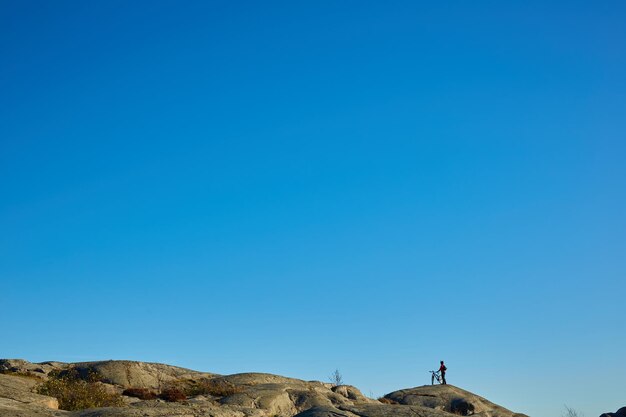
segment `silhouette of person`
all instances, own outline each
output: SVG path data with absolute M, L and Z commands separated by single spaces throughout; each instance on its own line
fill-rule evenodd
M 444 361 L 440 361 L 440 367 L 438 372 L 440 372 L 442 381 L 442 384 L 447 384 L 445 377 L 445 374 L 447 370 L 447 368 L 444 364 Z

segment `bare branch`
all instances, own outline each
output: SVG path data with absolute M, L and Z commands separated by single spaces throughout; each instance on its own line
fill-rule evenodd
M 330 382 L 335 386 L 343 385 L 343 379 L 341 374 L 339 370 L 337 368 L 329 377 Z
M 584 417 L 584 415 L 578 411 L 566 405 L 564 407 L 565 409 L 564 414 L 563 412 L 562 417 Z

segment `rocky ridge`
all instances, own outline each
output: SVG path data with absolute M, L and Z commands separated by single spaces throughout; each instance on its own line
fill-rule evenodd
M 622 407 L 614 413 L 605 413 L 600 416 L 601 417 L 626 417 L 626 407 Z
M 263 373 L 249 373 L 222 375 L 202 372 L 161 364 L 130 361 L 106 361 L 74 363 L 49 362 L 37 363 L 15 360 L 0 360 L 0 416 L 23 417 L 253 417 L 448 417 L 455 415 L 474 415 L 480 417 L 525 417 L 460 388 L 449 385 L 422 386 L 393 392 L 378 400 L 366 397 L 357 388 L 347 385 L 334 386 L 318 381 L 306 381 Z M 70 370 L 81 378 L 89 379 L 116 396 L 122 395 L 123 406 L 70 411 L 59 410 L 59 403 L 56 398 L 37 394 L 37 386 Z M 165 401 L 156 395 L 169 389 L 185 395 L 175 401 Z

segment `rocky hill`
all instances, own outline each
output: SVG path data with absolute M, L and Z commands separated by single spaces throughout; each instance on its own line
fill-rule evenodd
M 605 413 L 600 416 L 601 417 L 626 417 L 626 407 L 622 407 L 614 413 Z
M 252 373 L 221 375 L 196 371 L 162 364 L 127 361 L 110 361 L 75 363 L 71 364 L 56 362 L 33 363 L 15 360 L 0 360 L 0 416 L 23 417 L 235 417 L 448 417 L 455 415 L 473 415 L 483 417 L 526 417 L 492 403 L 481 397 L 451 385 L 422 386 L 393 392 L 380 399 L 366 398 L 356 387 L 345 385 L 336 386 L 318 381 L 306 381 L 268 374 Z

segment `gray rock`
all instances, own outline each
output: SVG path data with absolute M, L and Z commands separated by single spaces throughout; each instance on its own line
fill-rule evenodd
M 0 416 L 23 417 L 29 416 L 36 417 L 44 417 L 65 415 L 68 413 L 58 410 L 58 402 L 56 398 L 46 396 L 33 393 L 32 390 L 38 382 L 36 379 L 19 376 L 4 375 L 0 373 Z
M 124 388 L 137 387 L 159 389 L 166 385 L 179 379 L 205 377 L 214 377 L 218 375 L 208 373 L 204 373 L 173 366 L 155 363 L 150 363 L 130 361 L 112 361 L 88 362 L 84 362 L 75 364 L 75 368 L 85 377 L 90 373 L 95 373 L 101 381 L 111 384 L 118 385 Z
M 341 395 L 346 398 L 351 400 L 358 401 L 367 402 L 372 401 L 367 398 L 355 387 L 348 385 L 340 385 L 338 386 L 334 386 L 330 389 L 334 392 Z
M 58 409 L 58 402 L 56 398 L 40 395 L 32 392 L 33 388 L 38 382 L 36 379 L 24 377 L 0 374 L 0 398 L 8 399 L 11 400 L 26 404 L 31 404 L 52 409 Z
M 339 410 L 331 406 L 318 406 L 309 409 L 303 412 L 296 415 L 296 417 L 356 417 L 355 415 L 349 412 Z
M 19 401 L 0 397 L 0 417 L 72 417 L 70 412 L 56 410 L 31 403 L 23 403 Z
M 614 413 L 605 413 L 600 416 L 601 417 L 626 417 L 626 407 L 622 407 Z
M 13 373 L 17 374 L 30 375 L 44 379 L 47 379 L 47 374 L 53 370 L 62 368 L 62 366 L 57 366 L 50 363 L 40 363 L 42 364 L 33 363 L 20 359 L 0 359 L 0 373 Z
M 480 396 L 451 385 L 428 385 L 424 386 L 396 391 L 386 395 L 385 397 L 400 404 L 407 405 L 417 405 L 423 407 L 444 411 L 448 413 L 454 413 L 457 407 L 463 404 L 463 407 L 468 409 L 473 408 L 475 414 L 488 413 L 493 417 L 513 417 L 516 413 L 506 409 L 491 402 Z
M 348 385 L 334 386 L 317 381 L 306 381 L 263 373 L 246 373 L 222 376 L 161 364 L 126 361 L 85 362 L 74 364 L 51 362 L 36 364 L 21 360 L 0 360 L 0 371 L 28 373 L 28 377 L 13 375 L 0 375 L 0 417 L 221 417 L 452 417 L 452 412 L 462 415 L 470 415 L 472 407 L 479 417 L 523 417 L 471 393 L 452 386 L 432 386 L 418 387 L 394 392 L 386 396 L 391 405 L 365 397 L 357 388 Z M 112 393 L 121 393 L 124 388 L 144 388 L 157 391 L 165 387 L 173 387 L 197 394 L 185 401 L 170 403 L 160 400 L 143 400 L 124 396 L 125 406 L 68 412 L 54 409 L 57 405 L 56 399 L 32 393 L 35 384 L 44 380 L 33 377 L 32 373 L 45 377 L 53 371 L 66 372 L 73 367 L 84 377 L 91 373 L 96 374 L 100 385 Z

